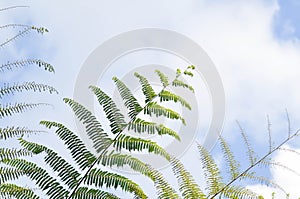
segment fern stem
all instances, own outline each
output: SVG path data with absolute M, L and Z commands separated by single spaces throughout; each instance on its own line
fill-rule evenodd
M 113 144 L 121 135 L 128 126 L 129 124 L 135 120 L 137 115 L 139 114 L 150 104 L 158 97 L 160 93 L 161 93 L 170 85 L 164 85 L 162 89 L 157 96 L 156 94 L 151 100 L 147 102 L 143 108 L 137 113 L 135 117 L 134 117 L 125 125 L 124 126 L 122 130 L 118 133 L 117 134 L 110 144 L 109 143 L 105 149 L 103 149 L 103 150 L 95 161 L 91 164 L 89 168 L 82 177 L 81 177 L 76 186 L 72 191 L 70 195 L 69 194 L 68 199 L 71 199 L 72 197 L 78 189 L 81 184 L 97 163 L 103 155 L 107 152 L 108 148 L 112 146 Z M 175 78 L 172 82 L 178 79 L 179 78 L 181 74 L 177 74 Z
M 271 150 L 267 153 L 261 158 L 253 164 L 252 164 L 245 170 L 236 177 L 229 182 L 222 188 L 212 196 L 208 199 L 212 199 L 221 193 L 233 183 L 244 175 L 250 170 L 266 159 L 266 158 L 272 154 L 276 151 L 280 149 L 282 146 L 288 142 L 293 138 L 299 135 L 300 129 L 294 133 L 294 134 L 290 136 L 281 143 L 275 148 Z
M 8 7 L 0 9 L 0 13 L 2 11 L 13 9 L 20 8 L 29 8 L 29 6 L 11 6 L 9 7 Z

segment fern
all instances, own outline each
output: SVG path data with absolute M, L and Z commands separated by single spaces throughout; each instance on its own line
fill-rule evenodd
M 187 84 L 180 80 L 176 79 L 172 82 L 172 84 L 174 87 L 178 87 L 187 88 L 194 93 L 194 88 L 191 86 Z
M 35 194 L 31 189 L 22 187 L 12 184 L 0 184 L 0 197 L 5 198 L 25 199 L 40 199 L 40 197 Z
M 129 111 L 129 115 L 130 119 L 134 119 L 138 114 L 139 113 L 142 111 L 142 107 L 141 106 L 131 92 L 124 83 L 117 78 L 118 77 L 113 77 L 113 79 L 115 82 L 119 92 L 121 96 L 124 101 L 124 105 L 126 106 Z
M 2 64 L 0 67 L 0 72 L 4 72 L 6 70 L 12 70 L 14 68 L 18 68 L 23 67 L 34 64 L 38 66 L 39 67 L 43 67 L 45 71 L 52 72 L 54 73 L 55 71 L 54 67 L 50 64 L 39 59 L 28 59 L 26 60 L 22 60 L 10 62 L 5 63 L 7 64 Z
M 146 97 L 145 102 L 146 103 L 150 102 L 157 96 L 154 90 L 148 81 L 145 77 L 137 73 L 134 73 L 134 74 L 139 80 L 142 87 L 142 90 L 145 96 Z
M 160 100 L 161 102 L 166 101 L 174 101 L 176 104 L 176 102 L 180 102 L 182 106 L 183 106 L 189 109 L 190 111 L 191 109 L 191 107 L 187 101 L 181 97 L 175 94 L 168 91 L 163 90 L 163 91 L 159 93 Z
M 42 103 L 17 103 L 13 104 L 8 104 L 4 106 L 1 106 L 0 104 L 0 119 L 4 118 L 5 117 L 10 116 L 16 113 L 21 113 L 25 111 L 30 110 L 37 107 L 42 106 L 48 105 L 50 104 Z
M 160 78 L 161 83 L 162 83 L 164 88 L 165 88 L 169 85 L 169 81 L 167 76 L 165 74 L 158 70 L 155 70 L 155 71 L 158 75 Z
M 31 152 L 26 149 L 12 149 L 4 148 L 0 148 L 0 162 L 7 159 L 14 159 L 24 156 L 31 156 L 32 154 Z
M 45 131 L 37 130 L 31 130 L 26 127 L 7 127 L 5 128 L 0 128 L 0 140 L 4 140 L 15 137 L 27 135 L 32 134 L 41 133 L 45 133 Z
M 108 192 L 97 189 L 90 189 L 86 187 L 80 187 L 76 192 L 72 198 L 73 199 L 97 199 L 101 198 L 110 199 L 121 199 L 113 194 L 109 193 Z

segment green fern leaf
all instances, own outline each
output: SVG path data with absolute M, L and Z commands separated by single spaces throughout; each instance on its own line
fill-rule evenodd
M 171 161 L 173 172 L 178 181 L 179 187 L 180 192 L 181 192 L 183 197 L 186 198 L 193 198 L 206 199 L 205 195 L 204 194 L 194 180 L 191 174 L 186 170 L 181 162 L 175 158 L 172 158 Z
M 163 91 L 159 93 L 160 101 L 160 102 L 167 101 L 174 101 L 175 103 L 180 102 L 182 106 L 183 106 L 189 109 L 190 111 L 191 109 L 191 107 L 189 103 L 183 98 L 175 94 L 165 90 L 163 90 Z
M 4 148 L 0 148 L 0 161 L 7 159 L 14 159 L 24 156 L 32 156 L 32 153 L 26 149 L 12 149 Z
M 24 199 L 40 199 L 40 197 L 38 196 L 30 189 L 22 187 L 12 184 L 0 184 L 0 196 L 1 198 L 5 198 Z
M 115 189 L 119 187 L 123 190 L 128 192 L 133 193 L 138 197 L 142 199 L 148 198 L 145 194 L 139 186 L 139 185 L 128 179 L 123 176 L 117 175 L 119 174 L 110 173 L 106 171 L 102 171 L 97 169 L 92 169 L 84 180 L 85 185 L 93 185 L 98 187 L 102 187 L 104 186 L 107 188 L 115 188 Z
M 176 79 L 172 82 L 172 86 L 177 87 L 187 88 L 188 89 L 194 93 L 194 88 L 191 86 L 180 80 Z
M 0 128 L 0 140 L 3 139 L 5 140 L 10 138 L 27 135 L 29 134 L 44 133 L 45 133 L 45 131 L 31 130 L 25 127 L 7 127 L 5 128 Z
M 211 196 L 218 192 L 222 187 L 222 180 L 219 169 L 215 162 L 209 153 L 202 145 L 198 144 L 198 148 L 200 153 L 201 160 L 204 174 L 206 179 L 207 189 L 209 191 L 208 195 Z
M 135 132 L 140 133 L 145 132 L 149 134 L 153 134 L 157 133 L 159 135 L 169 135 L 177 139 L 178 140 L 180 140 L 180 136 L 174 131 L 171 129 L 166 127 L 162 124 L 158 125 L 158 124 L 152 122 L 148 122 L 139 118 L 136 118 L 136 119 L 128 124 L 128 129 L 129 131 L 132 130 Z
M 126 125 L 125 120 L 124 122 L 124 117 L 120 112 L 120 111 L 117 107 L 117 106 L 111 98 L 107 95 L 99 88 L 94 86 L 90 86 L 90 87 L 96 96 L 100 105 L 102 106 L 107 118 L 110 122 L 111 132 L 114 134 L 122 132 L 122 131 Z
M 226 189 L 224 189 L 220 195 L 220 197 L 225 196 L 226 198 L 239 199 L 259 199 L 259 196 L 257 194 L 250 190 L 243 187 L 237 186 L 228 186 L 230 187 L 226 187 Z
M 44 105 L 48 105 L 50 104 L 40 103 L 16 103 L 13 105 L 14 104 L 9 104 L 4 106 L 0 106 L 0 119 L 5 117 L 10 116 L 16 113 L 21 113 L 25 111 L 30 110 L 37 107 Z
M 72 189 L 77 185 L 80 174 L 77 170 L 64 159 L 57 154 L 57 153 L 50 149 L 42 145 L 37 144 L 35 143 L 29 142 L 23 139 L 20 139 L 20 144 L 28 150 L 31 151 L 36 154 L 40 154 L 40 153 L 44 152 L 47 154 L 44 158 L 45 162 L 46 163 L 54 170 L 52 171 L 58 172 L 58 176 L 60 177 L 61 181 L 65 183 L 71 189 Z
M 14 68 L 18 68 L 23 67 L 34 64 L 40 67 L 42 67 L 47 71 L 55 73 L 54 67 L 50 64 L 39 59 L 28 59 L 26 60 L 21 60 L 10 62 L 5 63 L 7 64 L 2 64 L 0 67 L 0 72 L 4 72 L 6 70 L 12 70 Z
M 63 198 L 68 195 L 68 191 L 63 188 L 54 178 L 49 175 L 47 171 L 39 167 L 35 164 L 31 162 L 25 161 L 27 160 L 18 159 L 15 159 L 11 160 L 5 160 L 4 163 L 15 168 L 23 171 L 31 180 L 35 181 L 36 185 L 40 187 L 43 191 L 47 191 L 46 194 L 51 198 Z
M 164 107 L 160 105 L 155 102 L 149 102 L 147 106 L 146 106 L 144 110 L 144 114 L 146 114 L 152 116 L 153 113 L 156 117 L 162 116 L 166 117 L 170 119 L 180 119 L 184 125 L 186 124 L 184 118 L 182 117 L 176 112 L 170 109 Z
M 78 189 L 72 197 L 71 199 L 121 199 L 113 194 L 100 190 L 96 189 L 92 189 L 85 187 L 79 187 Z
M 146 97 L 145 102 L 146 103 L 150 102 L 157 96 L 154 90 L 151 86 L 147 79 L 143 76 L 137 73 L 134 73 L 134 75 L 138 78 L 140 83 L 142 87 L 142 90 L 145 96 Z
M 55 133 L 56 133 L 61 140 L 64 141 L 65 144 L 70 151 L 71 154 L 76 163 L 78 164 L 81 169 L 84 169 L 90 166 L 96 159 L 96 158 L 91 152 L 87 150 L 83 142 L 79 139 L 77 135 L 76 135 L 71 131 L 63 125 L 55 122 L 43 121 L 40 122 L 40 123 L 50 129 L 50 128 L 54 127 L 58 128 Z
M 165 74 L 158 70 L 155 70 L 155 71 L 158 75 L 160 78 L 161 83 L 162 83 L 164 88 L 166 88 L 169 84 L 168 78 Z
M 142 110 L 143 109 L 131 92 L 127 87 L 122 81 L 115 77 L 113 77 L 113 79 L 115 82 L 119 92 L 121 96 L 124 101 L 124 105 L 126 106 L 129 111 L 129 115 L 130 119 L 134 119 Z
M 237 123 L 239 127 L 240 131 L 240 132 L 243 138 L 243 140 L 247 148 L 247 154 L 251 165 L 254 165 L 257 159 L 255 156 L 254 150 L 253 149 L 248 139 L 248 138 L 245 133 L 243 129 L 239 123 L 238 121 Z
M 154 142 L 150 140 L 146 140 L 125 135 L 121 135 L 117 137 L 118 138 L 114 141 L 113 145 L 116 149 L 117 151 L 121 151 L 121 149 L 125 149 L 129 151 L 141 151 L 145 149 L 147 149 L 149 153 L 153 153 L 158 154 L 164 157 L 168 160 L 170 160 L 170 157 L 168 153 L 161 147 L 155 142 Z
M 0 167 L 0 185 L 8 181 L 16 180 L 17 179 L 25 174 L 22 170 L 19 170 L 14 168 Z
M 8 84 L 4 84 L 4 86 L 0 88 L 0 97 L 1 99 L 4 95 L 13 94 L 16 92 L 21 92 L 24 90 L 28 90 L 26 91 L 33 90 L 34 92 L 38 91 L 40 92 L 45 91 L 49 91 L 51 95 L 51 93 L 57 93 L 58 95 L 58 91 L 55 88 L 48 85 L 42 84 L 38 84 L 34 82 L 26 82 L 22 84 L 15 84 L 12 86 L 11 86 Z
M 98 153 L 105 149 L 111 144 L 112 140 L 108 137 L 107 133 L 104 132 L 101 125 L 93 114 L 82 105 L 71 99 L 65 98 L 64 99 L 65 103 L 66 103 L 70 106 L 77 117 L 85 126 L 86 132 L 89 137 L 93 142 L 93 146 L 96 150 Z
M 228 144 L 224 139 L 222 136 L 219 137 L 221 149 L 222 151 L 227 164 L 227 168 L 231 177 L 231 179 L 235 179 L 240 173 L 239 169 L 240 167 L 240 165 L 236 160 Z

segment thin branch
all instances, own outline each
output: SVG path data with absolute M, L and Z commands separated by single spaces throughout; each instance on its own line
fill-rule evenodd
M 105 153 L 106 153 L 109 147 L 113 145 L 113 144 L 121 135 L 131 122 L 135 120 L 136 117 L 134 117 L 125 125 L 124 125 L 123 129 L 119 132 L 109 145 L 104 149 L 103 150 L 96 160 L 91 164 L 88 170 L 84 173 L 83 177 L 81 177 L 76 186 L 72 191 L 70 195 L 69 194 L 68 199 L 71 199 L 81 184 L 93 168 L 104 154 Z M 156 99 L 159 94 L 154 97 L 150 101 L 146 103 L 144 107 L 138 112 L 136 116 L 142 112 L 148 105 Z M 170 85 L 165 85 L 159 93 L 161 93 L 165 90 L 167 86 L 169 86 Z M 179 78 L 181 74 L 177 74 L 174 80 L 173 81 L 177 80 Z
M 9 9 L 23 8 L 29 8 L 29 6 L 12 6 L 8 7 L 0 9 L 0 13 L 2 11 L 11 10 Z
M 296 132 L 285 140 L 275 148 L 270 151 L 257 161 L 253 164 L 250 166 L 235 178 L 230 181 L 222 188 L 212 196 L 208 199 L 212 199 L 214 198 L 221 193 L 228 187 L 237 180 L 246 174 L 246 173 L 257 165 L 264 161 L 265 159 L 276 151 L 280 149 L 281 147 L 292 139 L 297 136 L 299 136 L 300 129 L 299 128 Z

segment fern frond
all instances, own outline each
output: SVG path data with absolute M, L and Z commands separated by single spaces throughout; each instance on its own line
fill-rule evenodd
M 255 165 L 254 164 L 256 161 L 255 153 L 253 149 L 252 148 L 247 136 L 246 135 L 243 129 L 237 120 L 238 127 L 239 125 L 240 132 L 243 138 L 243 140 L 247 148 L 247 154 L 251 165 Z
M 24 175 L 24 172 L 21 170 L 19 170 L 14 168 L 0 167 L 0 185 L 8 181 L 10 181 L 15 180 Z
M 0 161 L 7 159 L 14 159 L 24 156 L 32 156 L 32 153 L 26 149 L 18 149 L 12 148 L 14 149 L 4 148 L 0 148 Z
M 300 178 L 300 173 L 295 170 L 288 167 L 279 162 L 275 162 L 270 160 L 264 160 L 260 161 L 258 165 L 260 166 L 271 167 L 271 166 L 274 167 L 278 167 L 284 169 L 293 173 L 299 176 Z
M 162 124 L 158 125 L 158 124 L 152 122 L 148 122 L 139 118 L 136 118 L 136 119 L 128 124 L 128 131 L 133 130 L 134 132 L 141 133 L 145 132 L 149 134 L 153 134 L 157 133 L 159 135 L 169 135 L 173 137 L 178 140 L 180 140 L 180 136 L 174 131 L 171 129 L 166 127 Z
M 182 106 L 186 107 L 187 109 L 191 110 L 191 107 L 189 103 L 183 98 L 175 94 L 165 90 L 164 90 L 159 93 L 160 101 L 160 102 L 167 101 L 174 101 L 175 103 L 180 102 Z
M 27 134 L 45 133 L 45 131 L 33 130 L 31 130 L 26 127 L 8 127 L 4 128 L 0 128 L 0 140 L 3 139 L 5 140 L 11 138 L 20 136 L 24 136 L 25 134 L 29 135 Z
M 0 197 L 2 198 L 6 198 L 23 199 L 40 199 L 40 197 L 35 194 L 31 189 L 18 186 L 14 184 L 0 184 Z
M 17 84 L 17 83 L 12 86 L 11 86 L 8 84 L 4 84 L 4 86 L 0 87 L 0 97 L 1 99 L 4 95 L 13 94 L 17 92 L 21 92 L 25 90 L 27 91 L 31 90 L 35 92 L 38 91 L 38 92 L 49 91 L 50 94 L 55 93 L 59 94 L 58 93 L 58 91 L 53 87 L 48 85 L 35 83 L 36 82 L 25 82 L 22 84 Z
M 34 108 L 36 108 L 43 105 L 48 105 L 50 104 L 42 103 L 15 103 L 14 105 L 12 104 L 8 104 L 4 106 L 1 106 L 0 104 L 0 119 L 5 117 L 10 116 L 17 113 L 21 113 L 25 111 L 30 110 Z
M 7 25 L 0 26 L 0 30 L 3 29 L 11 27 L 14 28 L 20 27 L 24 28 L 28 28 L 31 27 L 31 26 L 23 24 L 5 24 Z
M 169 84 L 168 78 L 165 74 L 158 70 L 155 70 L 155 71 L 158 75 L 162 84 L 163 84 L 163 87 L 166 88 Z
M 220 171 L 217 165 L 209 153 L 202 145 L 198 144 L 198 147 L 200 154 L 203 171 L 206 179 L 207 188 L 209 192 L 208 194 L 209 196 L 213 195 L 219 191 L 222 187 L 222 178 L 220 174 Z
M 263 176 L 257 176 L 252 173 L 244 173 L 241 177 L 240 179 L 248 179 L 252 180 L 261 184 L 265 184 L 265 185 L 273 187 L 280 190 L 286 194 L 288 193 L 280 186 L 280 185 L 269 179 Z
M 224 196 L 227 198 L 238 199 L 260 199 L 260 198 L 257 194 L 250 190 L 243 187 L 237 186 L 228 186 L 230 187 L 225 187 L 227 188 L 223 190 L 220 195 L 220 197 L 221 199 L 223 195 Z
M 184 125 L 186 124 L 184 118 L 178 113 L 170 109 L 164 107 L 160 105 L 155 102 L 149 102 L 145 108 L 144 109 L 144 114 L 146 114 L 152 116 L 153 113 L 156 117 L 162 116 L 166 117 L 170 119 L 177 119 L 181 120 Z
M 277 149 L 280 150 L 293 153 L 300 156 L 300 152 L 297 151 L 293 149 L 281 147 Z
M 137 73 L 134 73 L 134 75 L 138 78 L 140 83 L 142 87 L 143 95 L 144 93 L 146 100 L 145 98 L 145 103 L 151 102 L 156 96 L 157 96 L 154 90 L 148 81 L 145 77 Z
M 115 82 L 117 87 L 120 94 L 120 95 L 124 101 L 124 104 L 129 111 L 129 115 L 130 119 L 134 119 L 142 110 L 143 109 L 131 92 L 127 87 L 122 81 L 115 77 L 113 77 L 113 79 Z
M 179 189 L 182 194 L 183 197 L 186 198 L 193 198 L 206 199 L 206 198 L 204 194 L 194 180 L 191 174 L 186 170 L 181 162 L 175 158 L 172 158 L 171 161 L 172 169 L 174 174 L 177 179 L 179 185 Z
M 103 171 L 96 169 L 92 169 L 89 173 L 84 180 L 85 185 L 93 185 L 98 187 L 102 187 L 104 186 L 107 188 L 115 188 L 115 189 L 119 187 L 123 190 L 128 192 L 133 193 L 138 197 L 142 199 L 143 199 L 147 198 L 146 194 L 143 191 L 139 186 L 138 184 L 137 184 L 125 177 L 117 174 L 106 172 L 108 171 Z
M 97 189 L 91 189 L 87 187 L 79 187 L 77 191 L 75 193 L 71 198 L 74 199 L 121 199 L 113 194 Z
M 58 136 L 65 144 L 70 151 L 71 155 L 75 161 L 79 166 L 82 170 L 90 166 L 96 159 L 96 158 L 91 152 L 87 150 L 83 142 L 79 139 L 77 135 L 76 135 L 66 127 L 63 125 L 55 122 L 45 121 L 41 121 L 40 124 L 44 125 L 48 128 L 56 127 L 57 128 L 56 132 L 55 132 Z
M 54 151 L 42 145 L 37 144 L 32 142 L 29 142 L 23 139 L 19 139 L 21 145 L 28 150 L 33 152 L 35 154 L 39 154 L 45 151 L 46 155 L 44 158 L 45 162 L 46 163 L 54 170 L 52 171 L 58 172 L 58 176 L 60 177 L 61 181 L 65 183 L 71 189 L 75 187 L 77 185 L 80 174 L 75 168 L 64 159 L 61 157 Z
M 227 168 L 229 171 L 230 177 L 231 175 L 231 180 L 236 178 L 240 173 L 239 169 L 240 167 L 240 165 L 236 160 L 231 150 L 229 145 L 228 144 L 224 139 L 222 136 L 219 137 L 221 149 L 222 151 L 227 164 Z
M 161 199 L 173 198 L 176 199 L 180 197 L 177 194 L 171 186 L 165 179 L 160 172 L 152 168 L 151 167 L 140 160 L 136 158 L 126 154 L 116 153 L 112 151 L 108 154 L 106 153 L 100 156 L 98 162 L 104 166 L 108 166 L 111 167 L 115 166 L 119 167 L 123 167 L 127 165 L 133 170 L 142 174 L 150 178 L 155 184 L 156 190 L 157 190 L 158 198 Z
M 180 80 L 176 79 L 172 82 L 172 86 L 177 87 L 187 88 L 188 89 L 194 93 L 194 88 L 186 83 Z
M 28 28 L 23 28 L 25 29 L 19 32 L 19 33 L 12 37 L 8 39 L 6 39 L 6 41 L 0 44 L 0 47 L 3 47 L 9 43 L 19 38 L 20 37 L 22 37 L 30 32 L 32 29 L 31 27 L 26 27 Z
M 124 117 L 121 113 L 117 106 L 111 98 L 99 88 L 94 86 L 90 86 L 91 90 L 93 91 L 97 98 L 100 105 L 102 106 L 107 118 L 110 122 L 111 132 L 114 134 L 121 132 L 126 125 L 126 122 L 124 121 Z
M 45 193 L 51 198 L 63 198 L 67 196 L 68 192 L 68 191 L 63 188 L 56 180 L 56 179 L 50 176 L 46 170 L 39 167 L 35 164 L 22 159 L 14 159 L 12 160 L 8 160 L 2 161 L 6 164 L 15 168 L 23 171 L 31 180 L 35 181 L 36 185 L 44 191 L 48 191 Z
M 84 124 L 86 131 L 87 134 L 92 141 L 93 142 L 93 146 L 96 150 L 98 153 L 105 149 L 111 144 L 112 140 L 108 137 L 107 133 L 104 132 L 101 125 L 93 114 L 82 105 L 72 99 L 64 98 L 64 102 L 68 104 L 72 109 L 75 114 L 80 121 Z
M 170 155 L 161 147 L 155 142 L 151 141 L 152 140 L 147 140 L 139 138 L 137 138 L 125 135 L 121 135 L 114 141 L 113 145 L 116 149 L 118 151 L 122 151 L 120 150 L 125 149 L 129 151 L 141 151 L 147 149 L 149 153 L 159 154 L 160 155 L 164 157 L 168 160 L 170 160 Z
M 12 70 L 14 68 L 18 68 L 23 67 L 34 64 L 38 66 L 38 67 L 42 67 L 47 71 L 55 73 L 54 67 L 50 64 L 39 59 L 28 59 L 26 60 L 20 60 L 12 62 L 7 62 L 6 64 L 2 64 L 0 67 L 0 72 L 4 72 L 6 70 Z

